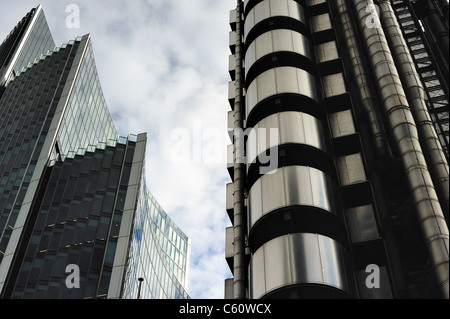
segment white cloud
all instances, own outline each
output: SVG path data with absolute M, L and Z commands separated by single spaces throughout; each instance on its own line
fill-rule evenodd
M 220 132 L 226 137 L 226 118 L 229 108 L 227 100 L 227 84 L 229 80 L 227 71 L 228 55 L 229 10 L 234 9 L 235 1 L 215 0 L 137 0 L 91 1 L 83 0 L 59 1 L 45 0 L 39 1 L 24 0 L 13 2 L 2 1 L 2 11 L 0 15 L 0 30 L 6 35 L 25 13 L 38 4 L 42 4 L 52 32 L 57 44 L 87 33 L 91 34 L 96 61 L 105 97 L 120 134 L 148 132 L 147 167 L 147 184 L 157 200 L 168 214 L 192 240 L 189 292 L 193 298 L 223 298 L 224 279 L 229 275 L 224 255 L 225 229 L 229 222 L 225 209 L 225 186 L 229 179 L 225 163 L 175 163 L 170 155 L 175 143 L 169 137 L 176 128 L 183 128 L 192 133 L 191 146 L 200 141 L 194 139 L 195 122 L 201 124 L 204 139 L 200 145 L 204 148 L 208 143 L 205 130 Z M 66 6 L 73 3 L 80 7 L 80 29 L 69 29 L 65 26 Z M 216 136 L 224 152 L 229 141 Z

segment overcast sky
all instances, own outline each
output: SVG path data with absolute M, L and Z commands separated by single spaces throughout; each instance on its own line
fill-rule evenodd
M 231 225 L 225 210 L 226 183 L 230 182 L 226 167 L 226 145 L 231 143 L 227 136 L 227 113 L 230 109 L 227 99 L 228 67 L 228 55 L 229 11 L 235 7 L 236 0 L 14 0 L 0 0 L 0 43 L 25 14 L 41 3 L 57 46 L 83 34 L 90 33 L 100 79 L 107 103 L 120 135 L 148 133 L 146 168 L 148 187 L 163 208 L 175 222 L 191 239 L 191 253 L 189 293 L 192 298 L 224 298 L 224 279 L 231 276 L 224 258 L 225 228 Z M 80 9 L 79 29 L 72 18 L 71 3 Z

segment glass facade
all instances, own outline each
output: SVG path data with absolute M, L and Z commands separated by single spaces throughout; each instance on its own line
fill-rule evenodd
M 7 86 L 0 103 L 2 118 L 0 122 L 0 228 L 2 232 L 0 236 L 0 262 L 6 253 L 7 247 L 18 217 L 27 193 L 33 194 L 35 190 L 28 187 L 35 173 L 35 179 L 39 179 L 40 171 L 34 172 L 39 160 L 49 156 L 54 159 L 63 152 L 66 154 L 70 151 L 91 144 L 95 145 L 100 141 L 117 138 L 117 134 L 106 106 L 96 73 L 89 36 L 85 36 L 65 44 L 60 48 L 55 48 L 23 69 Z M 92 77 L 91 81 L 87 80 L 87 76 Z M 47 155 L 50 149 L 52 154 Z M 71 92 L 70 96 L 65 92 Z
M 122 298 L 128 299 L 137 297 L 139 288 L 139 278 L 143 278 L 140 296 L 145 299 L 185 299 L 189 297 L 186 291 L 187 287 L 187 275 L 189 263 L 190 241 L 186 235 L 179 229 L 164 211 L 146 187 L 144 177 L 141 182 L 134 222 L 134 228 L 131 243 Z
M 41 60 L 37 61 L 12 81 L 8 85 L 4 94 L 0 101 L 0 232 L 0 263 L 1 263 L 22 205 L 29 188 L 38 161 L 42 156 L 42 152 L 45 141 L 50 138 L 49 133 L 61 97 L 61 93 L 64 88 L 80 42 L 76 42 L 72 45 L 68 46 Z
M 117 244 L 135 147 L 135 143 L 122 139 L 108 146 L 104 143 L 70 155 L 64 160 L 51 161 L 44 178 L 42 180 L 44 192 L 36 199 L 32 212 L 34 223 L 30 223 L 24 235 L 30 237 L 29 243 L 22 258 L 11 298 L 76 298 L 106 298 L 108 291 Z M 66 266 L 72 264 L 78 266 L 80 271 L 80 289 L 69 289 L 66 284 Z
M 142 298 L 188 298 L 187 287 L 190 245 L 187 237 L 173 222 L 157 203 L 146 187 L 144 168 L 146 134 L 131 135 L 127 138 L 119 137 L 106 104 L 97 73 L 90 36 L 86 35 L 55 48 L 40 5 L 28 14 L 10 34 L 0 47 L 0 59 L 1 75 L 7 75 L 8 81 L 0 90 L 0 298 L 137 298 L 137 278 L 145 278 L 140 291 Z M 79 269 L 80 289 L 70 289 L 65 285 L 67 265 L 76 265 Z M 22 43 L 16 49 L 15 43 Z
M 42 54 L 46 54 L 49 50 L 53 50 L 55 44 L 47 23 L 42 7 L 39 6 L 31 11 L 14 29 L 5 40 L 0 47 L 0 84 L 4 85 L 15 77 L 23 68 L 28 66 L 29 63 L 33 63 L 35 59 L 39 59 Z
M 68 154 L 69 151 L 73 151 L 80 147 L 86 148 L 89 145 L 95 145 L 100 142 L 118 138 L 118 134 L 108 110 L 98 76 L 92 46 L 89 42 L 81 62 L 79 73 L 74 84 L 73 89 L 66 108 L 65 113 L 58 132 L 57 141 L 60 154 Z

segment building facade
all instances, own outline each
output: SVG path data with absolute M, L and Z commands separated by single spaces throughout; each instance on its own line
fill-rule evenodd
M 31 11 L 14 29 L 0 47 L 2 83 L 0 103 L 0 297 L 5 298 L 138 298 L 170 298 L 189 298 L 186 292 L 190 241 L 159 206 L 146 187 L 144 168 L 146 133 L 126 138 L 119 137 L 106 104 L 98 78 L 90 35 L 83 36 L 55 48 L 41 6 Z M 65 281 L 71 275 L 77 276 L 78 287 L 73 287 Z M 68 265 L 76 266 L 77 272 L 73 274 L 66 271 Z M 140 278 L 144 279 L 138 292 L 134 287 L 134 282 L 138 283 Z M 140 244 L 145 238 L 145 246 Z
M 38 6 L 37 8 L 33 8 L 18 24 L 10 33 L 3 42 L 0 47 L 0 87 L 4 87 L 22 68 L 27 67 L 30 62 L 33 63 L 35 58 L 40 58 L 41 54 L 45 54 L 54 49 L 55 45 L 54 41 L 48 26 L 42 6 Z M 0 90 L 1 95 L 2 90 Z
M 225 281 L 225 298 L 252 298 L 449 298 L 448 233 L 449 174 L 448 163 L 448 53 L 448 1 L 298 0 L 249 0 L 237 2 L 237 8 L 230 13 L 230 24 L 229 99 L 228 128 L 233 145 L 229 145 L 228 169 L 232 182 L 227 185 L 227 212 L 233 225 L 226 230 L 226 259 L 234 277 Z

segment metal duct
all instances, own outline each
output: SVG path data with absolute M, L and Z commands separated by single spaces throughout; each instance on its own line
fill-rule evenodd
M 359 94 L 362 106 L 368 119 L 370 133 L 375 145 L 377 155 L 380 159 L 391 157 L 391 150 L 386 139 L 384 128 L 376 108 L 375 100 L 372 95 L 371 88 L 374 84 L 366 73 L 367 67 L 365 63 L 364 56 L 354 29 L 353 18 L 351 11 L 347 4 L 347 0 L 336 0 L 336 5 L 339 16 L 339 21 L 342 26 L 344 33 L 346 45 L 349 53 L 352 69 L 359 88 Z M 400 290 L 404 289 L 405 283 L 400 260 L 396 250 L 397 246 L 396 238 L 391 229 L 385 229 L 383 237 L 388 244 L 387 246 L 392 268 L 395 274 L 394 278 L 397 286 Z M 372 172 L 370 179 L 374 188 L 380 185 L 378 173 Z M 384 207 L 384 199 L 376 202 L 378 202 L 380 214 L 387 211 Z M 382 192 L 377 192 L 378 196 L 382 196 Z M 386 218 L 386 212 L 383 218 Z
M 373 87 L 373 83 L 370 82 L 365 70 L 367 70 L 358 40 L 355 33 L 350 13 L 345 0 L 336 0 L 336 6 L 338 10 L 340 20 L 343 30 L 353 72 L 359 91 L 358 91 L 363 111 L 368 121 L 371 134 L 376 150 L 377 154 L 380 159 L 386 159 L 391 157 L 391 152 L 387 142 L 383 125 L 375 106 L 375 101 L 370 88 Z
M 422 147 L 426 155 L 428 165 L 444 212 L 449 210 L 449 166 L 428 110 L 425 100 L 426 95 L 408 47 L 402 34 L 402 30 L 398 24 L 396 17 L 389 0 L 376 0 L 377 4 L 380 8 L 380 13 L 381 23 L 385 32 L 396 63 L 397 69 L 401 78 L 406 95 L 417 126 Z
M 377 79 L 378 88 L 383 102 L 384 109 L 392 134 L 393 139 L 398 148 L 398 152 L 404 167 L 412 197 L 418 216 L 419 223 L 424 235 L 433 268 L 443 297 L 449 299 L 449 234 L 448 229 L 420 144 L 416 125 L 412 115 L 388 44 L 382 28 L 366 23 L 378 17 L 376 12 L 366 9 L 375 7 L 372 0 L 352 0 L 366 44 L 370 61 Z
M 235 299 L 246 299 L 245 276 L 245 248 L 246 218 L 244 198 L 245 176 L 244 151 L 243 116 L 244 109 L 241 102 L 242 96 L 242 85 L 243 81 L 242 72 L 242 27 L 241 10 L 242 0 L 237 0 L 236 17 L 236 37 L 235 56 L 236 60 L 235 69 L 235 87 L 234 118 L 234 211 L 233 222 L 234 230 L 234 239 L 233 243 L 234 247 L 233 263 L 234 261 L 233 273 L 234 277 L 233 282 L 233 291 Z

